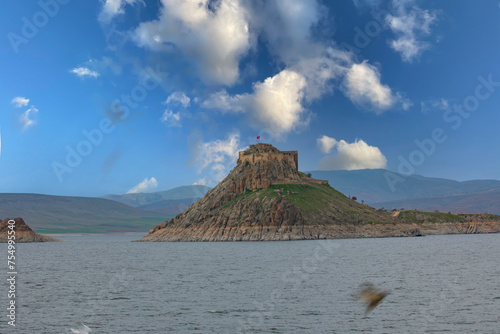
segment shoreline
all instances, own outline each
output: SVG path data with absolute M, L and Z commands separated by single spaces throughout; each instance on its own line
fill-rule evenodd
M 145 235 L 149 232 L 148 231 L 144 232 L 123 232 L 103 233 L 45 233 L 41 233 L 37 232 L 37 233 L 50 237 L 55 237 L 76 236 L 100 236 L 121 235 Z
M 407 224 L 402 223 L 394 224 L 335 225 L 317 226 L 312 225 L 292 226 L 233 227 L 225 228 L 170 228 L 166 227 L 146 235 L 136 242 L 194 242 L 198 241 L 207 242 L 238 241 L 277 241 L 300 240 L 345 239 L 372 238 L 399 237 L 415 237 L 433 235 L 468 234 L 481 234 L 500 233 L 500 222 L 469 222 L 465 223 L 441 223 Z

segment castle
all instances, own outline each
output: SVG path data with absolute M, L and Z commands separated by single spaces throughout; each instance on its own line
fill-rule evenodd
M 255 163 L 261 161 L 272 161 L 270 160 L 284 161 L 295 167 L 298 172 L 298 151 L 280 151 L 275 148 L 270 144 L 259 143 L 254 145 L 250 145 L 248 149 L 244 151 L 239 151 L 239 158 L 237 164 L 245 162 Z

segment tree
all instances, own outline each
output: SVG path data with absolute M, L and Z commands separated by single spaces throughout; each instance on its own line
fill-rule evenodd
M 357 199 L 357 197 L 356 196 L 352 196 L 352 199 L 356 201 Z

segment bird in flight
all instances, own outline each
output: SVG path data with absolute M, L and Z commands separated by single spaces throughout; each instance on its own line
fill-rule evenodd
M 379 290 L 371 283 L 367 282 L 362 285 L 362 288 L 356 296 L 357 299 L 363 301 L 367 306 L 365 313 L 365 315 L 372 311 L 389 293 L 388 291 L 383 291 Z

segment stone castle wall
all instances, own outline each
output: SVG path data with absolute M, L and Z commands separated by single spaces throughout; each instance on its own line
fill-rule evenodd
M 261 161 L 265 162 L 268 161 L 275 160 L 280 161 L 284 161 L 295 167 L 296 170 L 298 170 L 298 151 L 291 151 L 271 152 L 255 153 L 247 154 L 243 151 L 239 151 L 239 158 L 236 164 L 240 164 L 245 162 L 254 163 Z

